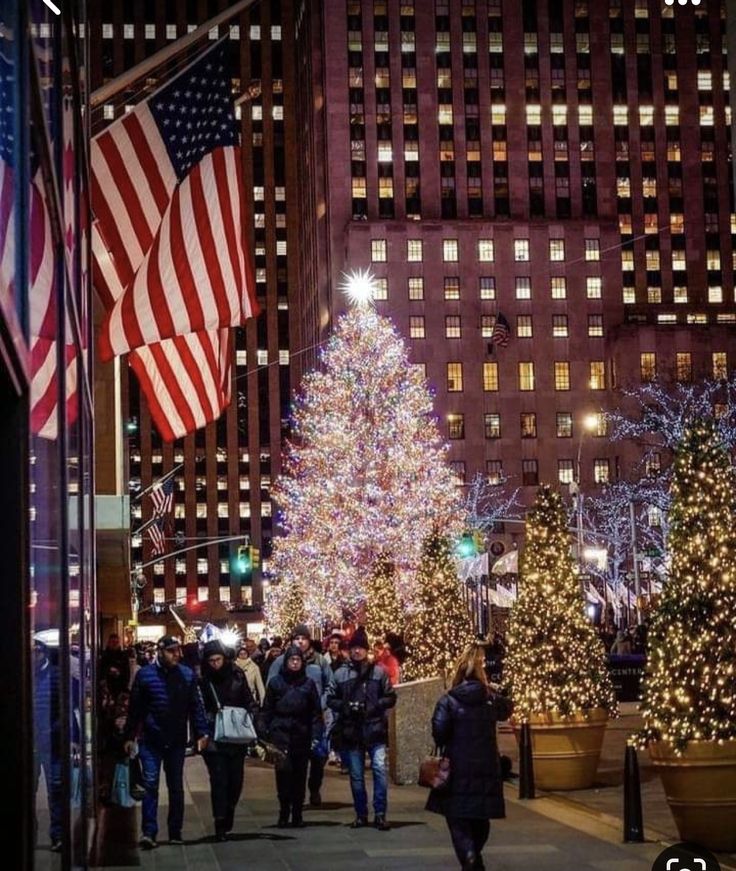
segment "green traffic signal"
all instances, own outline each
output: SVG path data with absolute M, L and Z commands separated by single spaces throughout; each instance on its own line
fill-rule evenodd
M 245 546 L 240 546 L 238 549 L 238 554 L 235 563 L 237 571 L 242 574 L 246 574 L 250 572 L 252 567 L 249 548 Z
M 464 534 L 461 538 L 457 546 L 457 553 L 462 558 L 468 558 L 476 555 L 477 551 L 475 542 L 472 535 L 468 534 Z

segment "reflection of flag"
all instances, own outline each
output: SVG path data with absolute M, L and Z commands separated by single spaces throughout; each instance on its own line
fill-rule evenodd
M 153 516 L 159 518 L 163 518 L 172 511 L 173 501 L 174 479 L 172 474 L 163 484 L 159 484 L 154 487 L 151 492 L 151 498 L 153 506 Z
M 164 525 L 162 519 L 156 519 L 147 529 L 152 543 L 151 556 L 159 556 L 165 553 L 166 547 L 166 541 L 164 531 Z
M 179 437 L 218 417 L 230 398 L 231 341 L 228 328 L 240 324 L 256 311 L 252 273 L 243 245 L 243 185 L 238 125 L 234 118 L 226 59 L 227 45 L 218 44 L 173 80 L 94 139 L 92 147 L 95 283 L 109 313 L 99 339 L 103 359 L 132 351 L 130 362 L 139 379 L 158 429 L 166 440 Z
M 509 344 L 510 334 L 510 324 L 504 315 L 500 313 L 496 317 L 490 341 L 493 344 L 505 347 Z

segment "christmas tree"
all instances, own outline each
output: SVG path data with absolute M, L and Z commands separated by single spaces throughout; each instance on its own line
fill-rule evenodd
M 379 638 L 383 640 L 387 632 L 402 634 L 404 623 L 404 613 L 396 589 L 394 564 L 384 555 L 380 555 L 376 561 L 372 575 L 367 588 L 365 621 L 367 630 L 371 638 Z
M 434 534 L 427 540 L 418 576 L 418 589 L 413 612 L 407 626 L 406 641 L 409 654 L 405 669 L 408 680 L 418 680 L 448 673 L 463 650 L 473 639 L 473 630 L 468 609 L 465 602 L 447 538 Z
M 518 597 L 512 609 L 509 627 L 507 665 L 516 717 L 523 722 L 531 715 L 552 712 L 568 715 L 598 707 L 616 713 L 616 702 L 606 666 L 605 652 L 594 628 L 585 615 L 585 604 L 579 579 L 574 572 L 565 507 L 559 494 L 547 487 L 541 487 L 534 505 L 527 515 L 525 545 L 521 555 Z
M 409 363 L 406 346 L 389 320 L 377 314 L 369 298 L 372 283 L 364 276 L 350 282 L 351 292 L 357 286 L 367 291 L 339 321 L 322 355 L 319 370 L 307 374 L 293 414 L 293 441 L 288 445 L 285 472 L 274 491 L 285 535 L 275 539 L 271 568 L 278 577 L 295 577 L 304 591 L 306 612 L 314 623 L 339 622 L 345 612 L 355 613 L 363 606 L 375 562 L 382 553 L 393 555 L 397 592 L 401 600 L 410 603 L 423 540 L 436 528 L 453 533 L 461 512 L 457 481 L 450 470 L 432 409 L 432 399 L 422 374 Z
M 669 548 L 671 559 L 670 573 L 654 613 L 649 633 L 649 665 L 643 688 L 644 741 L 663 740 L 682 751 L 690 740 L 718 741 L 736 737 L 736 537 L 734 511 L 736 474 L 713 419 L 699 419 L 687 429 L 675 453 L 671 497 Z
M 299 582 L 291 578 L 284 578 L 281 582 L 269 588 L 264 609 L 264 615 L 266 624 L 274 635 L 279 635 L 283 638 L 289 637 L 295 626 L 305 622 L 307 618 L 304 600 L 304 594 Z

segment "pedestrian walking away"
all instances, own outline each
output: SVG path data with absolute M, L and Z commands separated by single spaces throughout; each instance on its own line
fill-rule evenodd
M 298 624 L 292 632 L 292 644 L 298 646 L 304 657 L 307 676 L 311 678 L 317 688 L 320 699 L 322 712 L 326 710 L 328 689 L 334 684 L 334 676 L 328 658 L 314 650 L 310 629 L 305 624 Z M 322 806 L 321 790 L 328 753 L 327 741 L 324 737 L 310 753 L 308 785 L 310 806 L 316 808 Z M 268 682 L 283 671 L 285 654 L 273 661 L 269 671 Z
M 457 662 L 452 687 L 437 703 L 432 720 L 432 732 L 435 743 L 450 763 L 449 783 L 445 786 L 431 791 L 426 809 L 445 816 L 457 857 L 464 871 L 483 869 L 482 851 L 490 832 L 490 819 L 504 818 L 505 814 L 501 766 L 496 737 L 496 722 L 510 717 L 512 703 L 488 684 L 485 668 L 485 650 L 482 644 L 474 643 L 467 648 Z
M 258 734 L 286 754 L 285 763 L 276 767 L 276 785 L 280 808 L 277 825 L 282 828 L 288 826 L 291 817 L 291 825 L 296 828 L 303 827 L 303 808 L 310 753 L 314 751 L 323 737 L 323 722 L 321 701 L 314 681 L 307 675 L 305 655 L 299 646 L 291 645 L 284 655 L 280 671 L 268 681 L 265 700 L 258 719 Z
M 386 818 L 387 808 L 387 768 L 388 712 L 396 703 L 396 694 L 385 671 L 380 666 L 368 661 L 369 642 L 364 628 L 360 627 L 353 634 L 349 642 L 350 660 L 336 672 L 334 684 L 329 691 L 328 704 L 337 717 L 332 733 L 333 745 L 337 750 L 346 752 L 349 766 L 351 788 L 356 817 L 352 827 L 361 828 L 368 823 L 368 798 L 366 789 L 364 763 L 366 751 L 369 755 L 373 776 L 373 790 L 374 826 L 383 832 L 389 828 Z
M 214 735 L 214 725 L 217 712 L 220 707 L 235 707 L 247 710 L 255 720 L 260 707 L 250 691 L 246 674 L 234 665 L 229 652 L 219 640 L 213 640 L 203 646 L 201 690 L 210 734 Z M 224 841 L 233 828 L 235 809 L 242 793 L 247 745 L 217 742 L 211 740 L 202 755 L 208 770 L 210 780 L 212 809 L 216 841 Z
M 190 723 L 199 753 L 207 747 L 209 734 L 199 685 L 192 670 L 181 664 L 182 650 L 180 640 L 174 636 L 163 636 L 157 643 L 157 654 L 155 660 L 138 671 L 133 684 L 124 732 L 126 752 L 133 753 L 135 739 L 140 739 L 139 750 L 145 794 L 142 803 L 142 849 L 152 849 L 157 846 L 158 824 L 157 818 L 160 771 L 163 763 L 169 795 L 168 827 L 169 843 L 182 843 L 182 831 L 184 812 L 183 770 L 187 740 L 187 724 Z

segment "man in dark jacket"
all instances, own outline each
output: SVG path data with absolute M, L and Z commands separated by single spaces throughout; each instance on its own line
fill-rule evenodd
M 200 690 L 195 675 L 189 667 L 180 664 L 182 651 L 179 639 L 173 636 L 164 636 L 157 642 L 157 657 L 154 662 L 140 669 L 135 678 L 132 688 L 127 721 L 125 726 L 126 752 L 132 752 L 134 739 L 140 735 L 141 739 L 139 749 L 145 793 L 142 804 L 142 838 L 140 844 L 143 849 L 155 849 L 158 830 L 157 816 L 160 770 L 163 762 L 169 794 L 168 832 L 170 844 L 182 843 L 182 831 L 184 807 L 183 771 L 187 738 L 187 722 L 191 723 L 192 733 L 196 736 L 198 752 L 202 752 L 208 744 L 208 729 Z
M 300 649 L 304 657 L 307 676 L 312 679 L 319 693 L 323 713 L 325 710 L 328 690 L 334 682 L 333 673 L 326 657 L 314 650 L 310 630 L 305 624 L 298 624 L 292 632 L 292 643 Z M 327 757 L 326 746 L 321 742 L 310 755 L 308 786 L 311 807 L 321 807 L 321 789 Z M 282 672 L 286 656 L 282 654 L 270 666 L 267 683 Z
M 112 698 L 116 699 L 119 693 L 128 689 L 130 678 L 130 663 L 127 651 L 122 649 L 119 634 L 113 633 L 109 635 L 107 645 L 100 657 L 99 672 L 100 680 L 105 681 Z
M 334 684 L 328 692 L 328 706 L 338 716 L 332 733 L 333 745 L 338 749 L 346 752 L 349 765 L 351 789 L 356 815 L 352 828 L 366 827 L 368 820 L 368 799 L 365 782 L 364 764 L 365 752 L 369 753 L 373 775 L 373 804 L 375 816 L 374 826 L 384 832 L 389 828 L 386 821 L 387 799 L 387 767 L 386 750 L 388 738 L 388 710 L 396 704 L 396 694 L 386 674 L 380 666 L 367 662 L 369 643 L 364 629 L 360 626 L 349 640 L 350 660 L 336 672 Z

